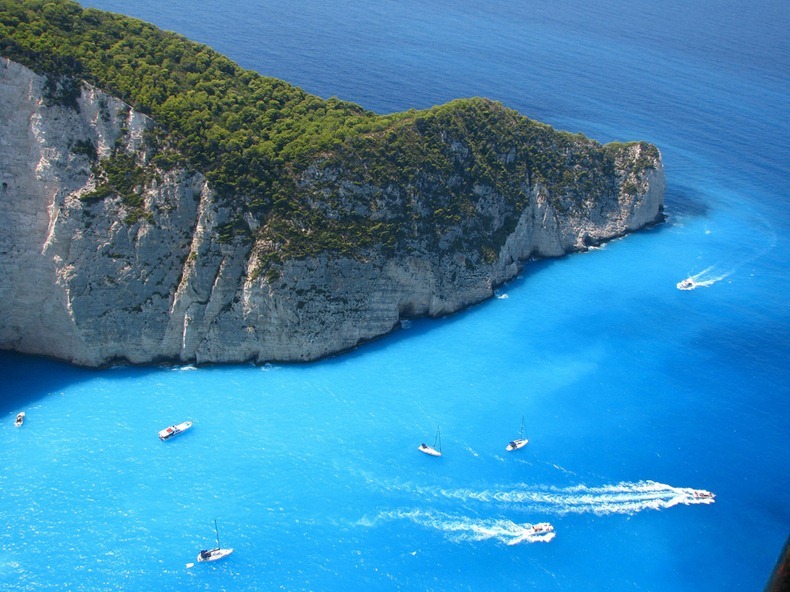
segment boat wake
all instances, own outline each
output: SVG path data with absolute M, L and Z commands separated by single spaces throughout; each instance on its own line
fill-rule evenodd
M 676 284 L 677 289 L 686 291 L 695 289 L 699 287 L 709 287 L 718 282 L 726 278 L 732 274 L 734 270 L 732 270 L 722 273 L 716 270 L 715 266 L 711 266 L 698 273 L 690 276 Z
M 438 488 L 420 489 L 420 494 L 465 501 L 471 501 L 516 506 L 519 510 L 552 515 L 583 514 L 607 515 L 614 514 L 633 514 L 646 510 L 660 510 L 678 505 L 713 504 L 716 496 L 705 490 L 675 487 L 651 481 L 641 481 L 634 483 L 622 483 L 597 487 L 590 487 L 582 485 L 563 488 L 535 486 L 508 490 L 487 490 L 477 491 L 466 489 L 442 489 Z
M 408 520 L 423 527 L 430 528 L 440 531 L 449 539 L 454 542 L 473 542 L 489 540 L 495 540 L 508 545 L 514 545 L 522 543 L 549 542 L 556 536 L 553 527 L 547 523 L 530 524 L 526 523 L 520 524 L 504 519 L 479 519 L 452 515 L 436 512 L 429 512 L 418 510 L 396 510 L 380 513 L 372 520 L 363 519 L 360 523 L 366 526 L 374 526 L 380 522 L 398 520 Z

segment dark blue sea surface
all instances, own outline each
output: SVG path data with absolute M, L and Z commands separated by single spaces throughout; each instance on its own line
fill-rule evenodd
M 630 1 L 406 1 L 94 0 L 85 4 L 134 16 L 211 46 L 246 67 L 290 82 L 322 97 L 336 96 L 381 113 L 436 105 L 459 97 L 487 96 L 556 127 L 602 141 L 647 139 L 662 149 L 667 173 L 667 223 L 584 254 L 528 264 L 520 278 L 501 288 L 495 299 L 444 320 L 416 320 L 397 333 L 344 355 L 307 365 L 87 370 L 14 354 L 0 355 L 0 525 L 0 587 L 9 590 L 395 590 L 734 591 L 762 589 L 790 532 L 790 345 L 789 204 L 790 6 L 785 0 Z M 223 545 L 236 548 L 223 562 L 188 566 L 214 539 L 217 518 Z M 166 444 L 156 439 L 157 430 L 189 418 L 193 429 Z M 416 451 L 420 441 L 431 443 L 440 424 L 444 456 L 437 460 Z M 504 446 L 518 435 L 523 414 L 529 445 L 514 453 Z M 529 524 L 552 523 L 556 537 L 530 535 Z M 675 283 L 691 275 L 699 287 L 681 292 Z M 17 411 L 28 413 L 24 427 L 12 426 Z

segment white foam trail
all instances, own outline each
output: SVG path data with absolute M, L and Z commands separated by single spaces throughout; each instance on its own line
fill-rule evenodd
M 549 523 L 532 524 L 526 523 L 520 524 L 504 519 L 479 519 L 452 515 L 436 512 L 429 512 L 418 510 L 396 510 L 379 513 L 373 521 L 367 520 L 360 521 L 361 525 L 372 526 L 381 521 L 402 520 L 409 520 L 418 525 L 440 531 L 451 540 L 456 542 L 494 540 L 510 545 L 514 545 L 522 543 L 549 542 L 554 538 L 555 534 L 553 527 Z
M 592 513 L 597 515 L 620 514 L 632 514 L 649 509 L 658 510 L 672 507 L 679 504 L 689 505 L 714 503 L 715 496 L 708 491 L 689 488 L 680 488 L 651 481 L 643 481 L 635 483 L 622 483 L 597 487 L 589 487 L 584 485 L 562 488 L 537 486 L 506 490 L 443 489 L 439 488 L 420 489 L 418 493 L 457 500 L 504 504 L 517 507 L 521 510 L 559 515 Z
M 677 284 L 677 288 L 681 290 L 692 290 L 701 287 L 709 287 L 731 275 L 735 271 L 734 269 L 724 272 L 717 271 L 715 266 L 710 266 L 705 269 L 695 274 L 691 275 Z

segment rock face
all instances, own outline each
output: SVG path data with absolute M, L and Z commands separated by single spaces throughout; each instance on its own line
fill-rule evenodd
M 51 356 L 89 367 L 121 361 L 142 364 L 170 361 L 188 363 L 307 361 L 344 350 L 391 331 L 403 317 L 446 315 L 490 297 L 494 287 L 514 277 L 529 258 L 558 256 L 609 240 L 660 220 L 665 181 L 660 156 L 637 143 L 622 146 L 616 154 L 614 191 L 604 195 L 592 195 L 579 207 L 568 210 L 540 182 L 524 183 L 525 204 L 511 226 L 504 226 L 503 198 L 489 187 L 474 188 L 477 212 L 508 232 L 499 251 L 486 259 L 445 245 L 463 238 L 463 224 L 441 236 L 438 244 L 417 242 L 388 253 L 370 251 L 363 258 L 328 253 L 284 260 L 275 274 L 260 273 L 260 260 L 268 247 L 266 241 L 219 240 L 219 229 L 239 214 L 216 196 L 202 174 L 181 169 L 162 170 L 141 189 L 144 215 L 130 220 L 131 206 L 117 195 L 98 200 L 86 199 L 99 183 L 93 164 L 121 146 L 141 163 L 148 163 L 153 152 L 145 139 L 154 122 L 121 101 L 85 84 L 75 107 L 46 104 L 44 78 L 4 58 L 0 62 L 0 215 L 5 227 L 0 240 L 0 348 Z M 342 176 L 342 168 L 306 167 L 299 182 L 303 188 L 318 187 L 320 175 Z M 254 230 L 259 221 L 245 221 Z

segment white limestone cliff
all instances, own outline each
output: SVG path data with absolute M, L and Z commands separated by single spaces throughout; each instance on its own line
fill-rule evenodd
M 0 238 L 0 348 L 50 356 L 86 366 L 100 366 L 119 361 L 141 364 L 163 362 L 206 363 L 312 360 L 344 350 L 392 331 L 403 317 L 446 315 L 490 297 L 496 286 L 514 277 L 529 258 L 560 256 L 623 235 L 659 220 L 663 204 L 664 180 L 660 158 L 644 173 L 628 173 L 629 163 L 640 157 L 638 143 L 623 151 L 619 194 L 607 202 L 592 200 L 588 207 L 559 215 L 547 190 L 538 184 L 529 189 L 529 201 L 493 262 L 474 260 L 463 253 L 416 248 L 398 257 L 372 256 L 363 260 L 326 254 L 284 262 L 277 278 L 257 272 L 261 244 L 217 240 L 218 230 L 234 214 L 216 198 L 202 175 L 179 169 L 164 171 L 143 190 L 146 216 L 132 223 L 125 220 L 128 208 L 118 196 L 95 201 L 80 199 L 97 187 L 90 157 L 74 147 L 91 143 L 101 159 L 120 142 L 143 163 L 148 157 L 144 133 L 154 122 L 117 99 L 85 84 L 77 108 L 46 105 L 43 78 L 4 58 L 0 64 L 0 215 L 4 228 Z M 483 194 L 480 201 L 492 215 L 497 211 L 499 195 Z

